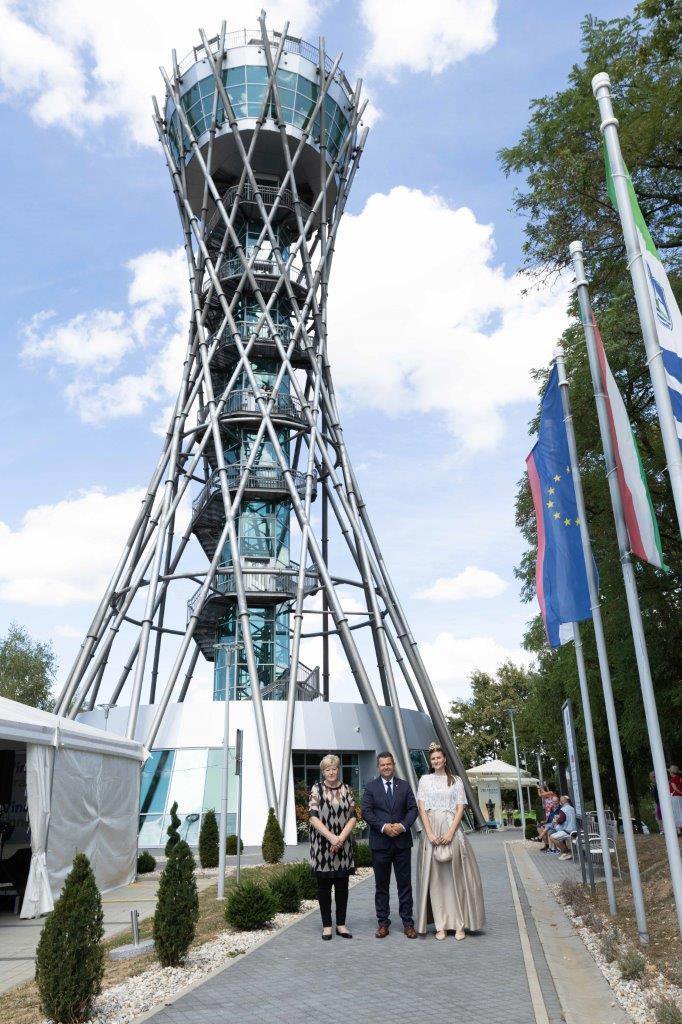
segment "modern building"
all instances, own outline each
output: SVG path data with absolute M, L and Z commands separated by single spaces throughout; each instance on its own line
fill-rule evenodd
M 143 741 L 153 753 L 143 773 L 140 842 L 151 847 L 161 842 L 169 803 L 178 800 L 188 838 L 195 840 L 203 811 L 218 804 L 225 697 L 229 697 L 229 736 L 243 728 L 245 775 L 244 839 L 260 842 L 268 806 L 276 808 L 289 842 L 296 840 L 295 787 L 316 778 L 320 753 L 341 751 L 345 778 L 359 786 L 372 772 L 376 750 L 392 749 L 403 773 L 413 780 L 427 743 L 437 735 L 458 767 L 459 761 L 436 697 L 390 578 L 344 440 L 327 352 L 327 292 L 338 229 L 365 142 L 362 99 L 330 56 L 298 38 L 268 31 L 263 17 L 258 28 L 205 38 L 165 77 L 166 97 L 155 118 L 182 224 L 193 312 L 178 396 L 164 446 L 141 511 L 59 700 L 62 711 Z M 335 702 L 329 641 L 337 637 L 359 692 L 361 704 Z M 213 703 L 197 700 L 192 687 L 200 657 L 214 666 Z M 315 636 L 321 643 L 321 665 L 303 665 L 300 644 Z M 192 581 L 184 622 L 172 621 L 173 602 Z M 193 496 L 190 520 L 183 532 L 178 511 L 185 494 Z M 365 600 L 362 613 L 346 609 L 348 588 Z M 398 685 L 408 692 L 416 710 L 401 712 Z M 376 679 L 368 669 L 360 632 L 368 638 Z M 129 649 L 114 657 L 123 628 L 128 630 Z

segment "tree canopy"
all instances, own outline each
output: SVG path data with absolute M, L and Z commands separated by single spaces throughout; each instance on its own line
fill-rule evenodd
M 651 489 L 669 574 L 636 562 L 637 581 L 664 743 L 668 756 L 679 760 L 682 662 L 682 545 L 675 515 L 654 402 L 618 217 L 607 196 L 597 104 L 592 96 L 591 79 L 599 71 L 609 72 L 623 151 L 645 217 L 680 302 L 682 246 L 679 219 L 682 158 L 679 129 L 682 16 L 675 0 L 644 0 L 629 17 L 607 20 L 587 16 L 582 23 L 582 60 L 570 69 L 565 89 L 532 102 L 529 123 L 518 142 L 499 153 L 504 172 L 523 177 L 513 207 L 525 220 L 524 265 L 546 277 L 567 272 L 570 241 L 582 239 L 592 300 L 609 361 L 624 398 Z M 563 337 L 580 466 L 594 554 L 598 565 L 605 630 L 622 742 L 633 795 L 644 793 L 651 765 L 649 746 L 583 334 L 573 302 L 574 321 Z M 550 652 L 539 615 L 530 622 L 523 645 L 537 657 L 534 671 L 523 674 L 527 687 L 518 718 L 519 735 L 527 745 L 542 744 L 556 759 L 564 760 L 560 707 L 567 695 L 575 698 L 579 743 L 583 732 L 579 712 L 579 693 L 573 644 Z M 525 473 L 518 485 L 515 520 L 528 546 L 516 571 L 524 601 L 534 601 L 537 538 L 531 497 Z M 581 624 L 601 766 L 611 765 L 592 624 Z M 509 672 L 507 666 L 496 681 L 475 672 L 469 722 L 480 704 L 492 715 L 496 699 L 504 703 Z M 482 753 L 488 739 L 482 722 L 483 735 L 474 744 L 465 728 L 458 740 L 466 752 Z M 550 367 L 539 367 L 534 374 L 542 390 Z M 451 721 L 456 736 L 459 707 L 455 703 Z M 606 768 L 604 779 L 608 793 L 612 773 Z M 529 433 L 535 433 L 537 417 L 529 424 Z
M 56 657 L 50 643 L 34 642 L 24 628 L 13 622 L 9 626 L 7 634 L 0 642 L 0 695 L 40 709 L 51 710 L 53 705 L 51 690 L 57 665 Z

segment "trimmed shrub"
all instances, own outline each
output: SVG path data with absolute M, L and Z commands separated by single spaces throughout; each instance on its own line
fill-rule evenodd
M 168 839 L 165 846 L 165 855 L 168 856 L 175 845 L 180 842 L 179 827 L 181 823 L 180 819 L 177 814 L 178 804 L 174 802 L 170 810 L 171 822 L 167 830 Z
M 248 931 L 262 928 L 272 920 L 278 911 L 278 900 L 269 886 L 246 880 L 231 888 L 228 893 L 225 911 L 226 922 L 239 930 Z
M 368 867 L 372 865 L 372 854 L 369 845 L 366 843 L 357 843 L 355 847 L 355 863 L 356 867 Z
M 618 958 L 617 965 L 624 980 L 634 980 L 640 978 L 645 972 L 646 962 L 642 954 L 635 950 L 630 950 L 625 952 L 622 956 Z
M 226 853 L 229 855 L 237 855 L 237 837 L 234 833 L 226 837 Z M 240 852 L 243 852 L 244 848 L 244 844 L 242 840 L 240 840 Z
M 514 816 L 513 820 L 513 824 L 516 828 L 521 826 L 521 820 L 520 816 Z
M 535 822 L 527 822 L 525 830 L 525 840 L 531 840 L 537 838 L 537 827 Z
M 675 1001 L 663 995 L 652 1007 L 656 1024 L 682 1024 L 682 1010 Z
M 152 872 L 156 869 L 156 860 L 149 851 L 144 850 L 138 855 L 137 864 L 137 873 L 142 874 Z
M 194 937 L 199 913 L 198 893 L 194 873 L 195 861 L 187 842 L 179 840 L 171 850 L 160 879 L 153 925 L 154 942 L 157 955 L 162 966 L 177 966 L 181 964 Z
M 91 1015 L 93 999 L 99 994 L 104 970 L 104 953 L 102 942 L 104 932 L 101 899 L 88 858 L 80 852 L 74 859 L 73 865 L 52 913 L 45 922 L 36 951 L 36 980 L 40 995 L 42 1013 L 51 1020 L 63 1024 L 74 1024 L 85 1020 Z
M 301 894 L 296 876 L 290 871 L 285 869 L 272 877 L 269 882 L 270 888 L 277 900 L 279 912 L 297 914 L 301 908 Z
M 283 834 L 273 808 L 269 808 L 262 844 L 262 855 L 266 863 L 274 864 L 280 862 L 284 853 L 285 847 Z
M 205 812 L 203 818 L 199 836 L 198 850 L 200 863 L 203 868 L 214 868 L 218 866 L 219 860 L 219 831 L 215 811 L 211 809 Z
M 309 863 L 305 861 L 300 861 L 287 866 L 287 870 L 296 878 L 302 899 L 307 900 L 317 899 L 317 878 Z

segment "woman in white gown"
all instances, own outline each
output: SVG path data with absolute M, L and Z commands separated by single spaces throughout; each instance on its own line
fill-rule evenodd
M 480 875 L 472 848 L 460 826 L 467 801 L 462 780 L 451 772 L 442 748 L 433 742 L 429 749 L 430 772 L 419 779 L 417 800 L 423 831 L 421 836 L 418 863 L 419 897 L 417 920 L 417 932 L 424 934 L 430 921 L 436 925 L 436 939 L 445 939 L 447 931 L 455 931 L 455 939 L 465 939 L 465 931 L 479 931 L 485 926 L 485 911 Z

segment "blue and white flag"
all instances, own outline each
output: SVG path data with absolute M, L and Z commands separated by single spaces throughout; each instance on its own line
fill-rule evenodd
M 558 371 L 555 365 L 542 399 L 538 440 L 527 458 L 526 462 L 537 522 L 538 549 L 536 568 L 536 591 L 549 643 L 554 648 L 573 638 L 572 624 L 592 617 L 575 491 L 571 469 L 569 448 L 558 380 Z

